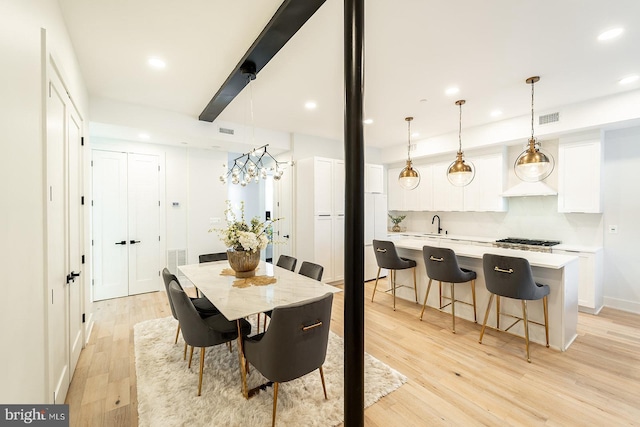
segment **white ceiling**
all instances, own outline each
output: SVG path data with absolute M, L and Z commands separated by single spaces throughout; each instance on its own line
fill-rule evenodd
M 536 113 L 577 102 L 640 88 L 640 81 L 622 87 L 618 82 L 624 76 L 640 73 L 640 0 L 539 0 L 535 2 L 512 0 L 401 0 L 365 1 L 365 116 L 375 121 L 365 127 L 365 144 L 378 148 L 407 143 L 406 116 L 415 116 L 411 130 L 421 133 L 417 140 L 458 130 L 458 99 L 464 99 L 463 129 L 530 113 L 530 87 L 524 79 L 539 74 L 542 80 L 535 87 Z M 90 95 L 180 113 L 196 119 L 277 9 L 282 0 L 59 0 Z M 328 0 L 252 82 L 254 122 L 255 127 L 320 136 L 338 140 L 343 139 L 343 0 Z M 246 88 L 219 117 L 220 121 L 244 124 L 250 123 L 249 98 Z M 597 41 L 598 33 L 614 27 L 624 27 L 621 37 L 605 42 Z M 146 64 L 149 56 L 161 56 L 167 63 L 165 70 L 153 70 Z M 311 112 L 303 107 L 307 100 L 317 101 L 318 108 Z M 448 96 L 443 91 L 452 85 L 460 88 L 458 95 Z M 504 111 L 497 119 L 489 115 L 495 109 Z

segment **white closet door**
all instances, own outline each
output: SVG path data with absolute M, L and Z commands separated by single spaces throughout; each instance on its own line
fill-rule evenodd
M 94 269 L 93 300 L 100 300 L 119 297 L 128 296 L 128 265 L 127 202 L 127 153 L 94 150 L 92 163 L 93 183 L 93 204 L 92 208 L 93 222 L 93 265 Z
M 129 154 L 128 161 L 128 208 L 129 228 L 128 232 L 129 262 L 129 295 L 160 290 L 161 283 L 159 275 L 160 269 L 160 209 L 159 186 L 159 157 L 154 155 Z
M 68 317 L 66 286 L 68 246 L 65 177 L 66 122 L 68 98 L 65 90 L 56 75 L 52 71 L 47 102 L 46 124 L 47 132 L 46 148 L 47 212 L 46 216 L 47 236 L 47 264 L 46 268 L 48 289 L 47 321 L 49 342 L 49 389 L 52 393 L 51 398 L 53 403 L 59 404 L 63 403 L 70 383 Z

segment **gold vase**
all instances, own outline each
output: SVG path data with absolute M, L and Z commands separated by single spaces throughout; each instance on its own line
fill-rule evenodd
M 392 231 L 395 232 L 400 232 L 401 230 L 401 226 L 400 228 L 399 224 L 394 224 L 393 228 L 392 226 Z
M 251 277 L 255 275 L 255 270 L 258 266 L 260 261 L 260 252 L 227 250 L 229 264 L 235 272 L 235 276 L 239 278 Z

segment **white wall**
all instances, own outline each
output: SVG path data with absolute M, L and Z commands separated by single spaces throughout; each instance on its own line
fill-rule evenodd
M 640 210 L 640 193 L 637 175 L 640 168 L 640 127 L 606 132 L 604 148 L 604 180 L 603 184 L 604 200 L 604 222 L 605 226 L 604 243 L 604 304 L 609 306 L 640 313 L 640 265 L 638 259 L 640 236 L 640 223 L 638 217 Z M 608 225 L 618 225 L 618 234 L 612 234 L 608 232 Z
M 87 95 L 57 2 L 53 0 L 39 0 L 9 1 L 1 0 L 0 5 L 0 45 L 2 93 L 0 97 L 0 131 L 3 154 L 0 159 L 0 211 L 2 215 L 0 266 L 13 279 L 3 285 L 3 296 L 0 300 L 0 322 L 3 332 L 3 343 L 0 355 L 0 403 L 43 403 L 51 400 L 47 390 L 46 328 L 44 226 L 44 165 L 43 112 L 41 28 L 45 28 L 47 45 L 61 67 L 62 73 L 81 114 L 86 114 Z

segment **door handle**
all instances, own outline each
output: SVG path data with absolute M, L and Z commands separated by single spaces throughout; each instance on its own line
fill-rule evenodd
M 130 240 L 130 244 L 133 244 L 140 243 L 140 241 L 134 240 Z
M 290 239 L 290 235 L 286 234 L 288 235 L 283 235 L 283 237 L 288 239 L 289 237 Z
M 66 276 L 66 283 L 68 284 L 75 281 L 75 277 L 79 277 L 80 276 L 80 272 L 77 273 L 73 271 L 71 273 Z
M 123 240 L 119 242 L 114 243 L 117 245 L 126 245 L 127 241 L 126 243 L 126 240 Z

